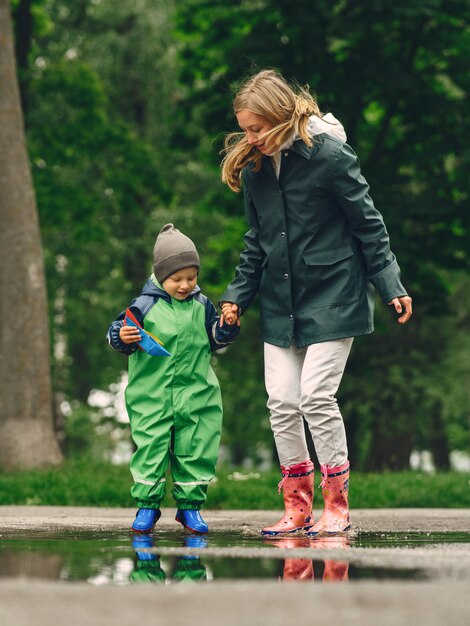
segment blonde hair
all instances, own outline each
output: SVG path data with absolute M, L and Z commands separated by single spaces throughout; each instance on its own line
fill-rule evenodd
M 293 134 L 299 137 L 308 145 L 312 146 L 312 140 L 307 131 L 308 118 L 312 115 L 322 116 L 315 98 L 309 91 L 309 87 L 291 86 L 276 70 L 262 70 L 244 82 L 236 93 L 233 104 L 235 114 L 243 109 L 247 109 L 254 113 L 265 117 L 274 128 L 260 136 L 265 142 L 268 138 L 275 151 Z M 221 164 L 222 180 L 234 192 L 240 191 L 241 185 L 241 170 L 250 163 L 254 161 L 254 171 L 260 171 L 262 164 L 262 153 L 254 146 L 249 144 L 244 132 L 234 132 L 226 135 L 223 152 L 224 156 Z

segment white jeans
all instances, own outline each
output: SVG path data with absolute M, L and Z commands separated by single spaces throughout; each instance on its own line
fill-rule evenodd
M 294 347 L 284 348 L 264 343 L 265 379 L 271 425 L 280 462 L 284 467 L 302 462 L 309 458 L 304 429 L 303 418 L 305 418 L 312 436 L 319 463 L 334 467 L 341 465 L 347 460 L 348 454 L 344 424 L 335 395 L 338 389 L 353 341 L 353 337 L 314 344 L 301 348 Z

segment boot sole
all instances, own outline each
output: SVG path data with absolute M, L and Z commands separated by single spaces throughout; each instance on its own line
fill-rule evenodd
M 312 525 L 301 527 L 287 531 L 267 531 L 263 530 L 261 531 L 261 535 L 266 536 L 270 536 L 285 535 L 292 534 L 303 531 L 308 530 L 314 525 L 312 523 Z
M 306 533 L 310 537 L 316 537 L 337 536 L 341 536 L 346 535 L 351 528 L 350 524 L 349 526 L 340 531 L 328 531 L 312 532 Z
M 153 530 L 155 526 L 154 524 L 151 528 L 147 529 L 137 529 L 133 527 L 131 527 L 132 532 L 138 534 L 150 534 Z

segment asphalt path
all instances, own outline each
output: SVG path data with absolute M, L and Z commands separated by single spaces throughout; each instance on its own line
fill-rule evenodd
M 419 569 L 427 574 L 424 579 L 351 580 L 347 582 L 323 583 L 319 581 L 235 580 L 214 581 L 202 584 L 94 586 L 84 582 L 45 581 L 39 578 L 7 577 L 0 570 L 0 626 L 53 626 L 58 621 L 66 626 L 125 626 L 180 626 L 239 626 L 362 625 L 461 626 L 470 624 L 470 543 L 437 543 L 412 547 L 393 544 L 395 533 L 411 534 L 470 533 L 470 510 L 452 509 L 378 509 L 352 511 L 353 537 L 372 532 L 383 535 L 384 543 L 381 548 L 349 547 L 341 549 L 332 541 L 331 546 L 298 542 L 291 549 L 284 543 L 261 548 L 233 547 L 206 547 L 204 555 L 246 558 L 256 558 L 270 550 L 278 557 L 346 561 L 359 567 L 383 566 L 405 570 Z M 33 537 L 35 533 L 70 531 L 127 532 L 136 510 L 86 507 L 0 506 L 0 535 L 6 537 L 12 534 Z M 214 534 L 255 537 L 263 525 L 277 520 L 278 511 L 205 511 L 204 516 Z M 166 532 L 175 529 L 174 510 L 165 508 L 157 529 Z M 192 549 L 168 547 L 167 554 L 190 554 Z

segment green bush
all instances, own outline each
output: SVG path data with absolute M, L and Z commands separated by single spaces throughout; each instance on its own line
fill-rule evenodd
M 82 460 L 67 460 L 62 466 L 43 470 L 3 473 L 0 477 L 0 503 L 7 505 L 43 505 L 131 507 L 135 504 L 129 494 L 132 479 L 127 466 Z M 470 507 L 470 474 L 453 472 L 428 474 L 409 471 L 405 472 L 367 474 L 363 473 L 354 473 L 351 481 L 350 502 L 351 508 L 402 508 L 407 507 L 462 508 Z M 210 485 L 206 508 L 219 509 L 282 509 L 282 497 L 277 494 L 278 472 L 253 472 L 229 470 L 222 468 L 218 472 L 217 479 Z M 173 506 L 170 482 L 163 506 Z M 315 492 L 315 505 L 318 509 L 322 504 L 321 493 L 318 487 Z M 317 475 L 316 484 L 320 481 Z

